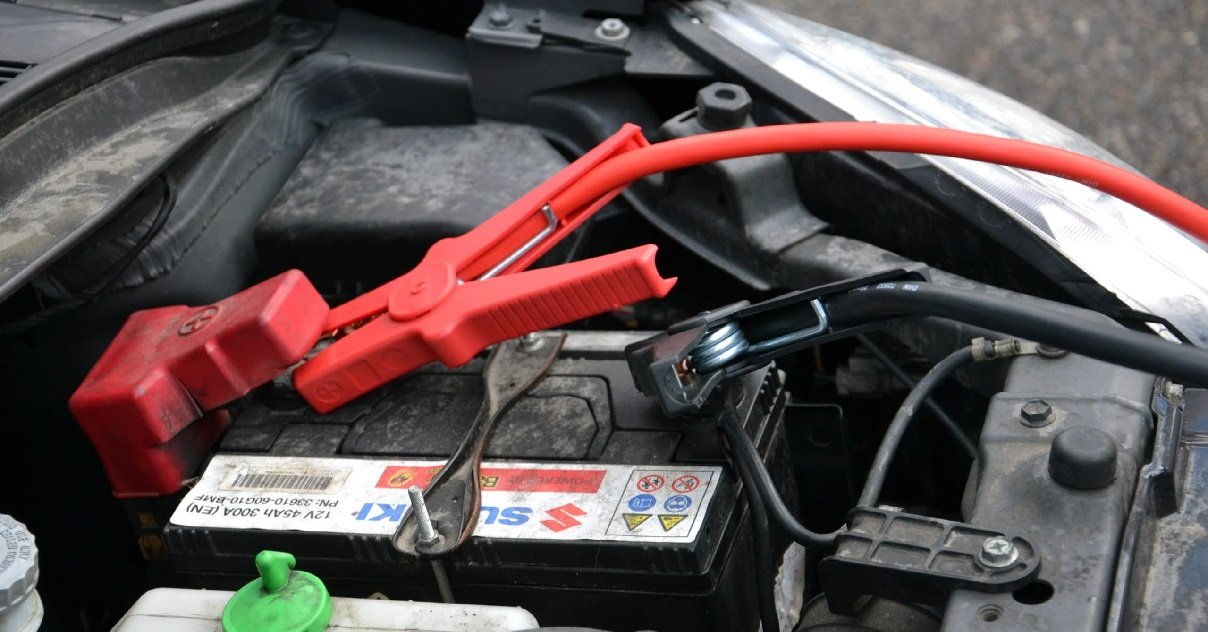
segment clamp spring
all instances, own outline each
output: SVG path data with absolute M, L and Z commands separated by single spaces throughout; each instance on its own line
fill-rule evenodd
M 829 317 L 825 307 L 820 299 L 815 298 L 809 302 L 816 320 L 808 326 L 765 340 L 754 343 L 750 342 L 737 322 L 729 322 L 707 333 L 689 355 L 693 367 L 698 374 L 706 374 L 723 368 L 730 363 L 746 357 L 776 351 L 827 332 L 830 328 Z
M 737 323 L 730 322 L 706 334 L 690 355 L 692 364 L 698 374 L 709 373 L 720 368 L 743 355 L 750 346 L 743 332 Z

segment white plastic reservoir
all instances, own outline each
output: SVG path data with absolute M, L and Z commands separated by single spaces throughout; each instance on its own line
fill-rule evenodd
M 344 598 L 334 597 L 328 632 L 364 631 L 371 632 L 511 632 L 538 628 L 538 622 L 527 610 L 516 607 L 470 605 Z M 160 588 L 149 591 L 139 599 L 113 630 L 117 632 L 216 632 L 222 630 L 221 619 L 223 609 L 234 593 L 229 591 L 216 591 Z
M 0 632 L 36 632 L 41 624 L 43 616 L 42 602 L 35 589 L 38 578 L 38 555 L 33 536 L 24 525 L 8 515 L 0 514 Z

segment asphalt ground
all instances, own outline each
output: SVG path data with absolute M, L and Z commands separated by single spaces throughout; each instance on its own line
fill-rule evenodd
M 1208 0 L 1075 0 L 1036 2 L 1005 0 L 759 0 L 764 4 L 882 43 L 968 77 L 1015 98 L 1088 137 L 1155 180 L 1208 207 Z

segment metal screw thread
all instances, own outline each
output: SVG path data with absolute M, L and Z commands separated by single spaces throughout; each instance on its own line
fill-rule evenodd
M 437 536 L 424 500 L 422 489 L 417 486 L 412 486 L 408 488 L 408 493 L 412 506 L 412 510 L 417 524 L 419 540 L 422 543 L 430 543 L 436 540 Z

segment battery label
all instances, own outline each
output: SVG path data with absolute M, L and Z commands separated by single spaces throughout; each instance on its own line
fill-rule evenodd
M 694 542 L 715 492 L 722 468 L 711 466 L 650 466 L 487 462 L 481 470 L 482 506 L 475 536 L 515 539 Z M 425 487 L 442 466 L 441 461 L 429 461 L 216 455 L 173 514 L 171 523 L 191 527 L 392 535 L 409 510 L 407 487 Z

